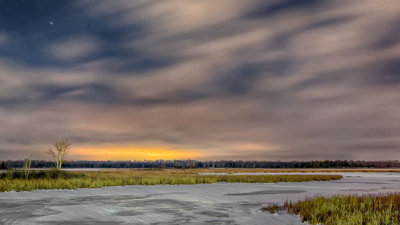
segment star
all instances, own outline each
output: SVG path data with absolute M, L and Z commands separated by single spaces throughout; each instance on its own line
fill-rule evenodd
M 53 21 L 49 21 L 49 24 L 52 25 L 55 23 Z

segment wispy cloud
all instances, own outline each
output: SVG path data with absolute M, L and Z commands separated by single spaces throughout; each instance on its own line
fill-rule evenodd
M 48 48 L 48 53 L 50 57 L 54 57 L 59 60 L 73 60 L 75 61 L 82 60 L 82 58 L 87 57 L 91 55 L 96 54 L 97 49 L 99 49 L 100 45 L 96 39 L 88 37 L 72 37 L 74 38 L 69 38 L 65 41 L 52 44 Z
M 7 35 L 7 49 L 0 50 L 0 144 L 0 156 L 7 158 L 18 157 L 26 152 L 35 152 L 39 158 L 47 145 L 59 137 L 69 137 L 76 146 L 112 145 L 135 146 L 165 146 L 176 149 L 197 151 L 205 159 L 256 159 L 279 160 L 308 159 L 392 159 L 399 156 L 400 140 L 400 128 L 397 124 L 400 119 L 400 76 L 400 61 L 399 2 L 395 0 L 377 1 L 305 1 L 270 1 L 82 1 L 51 6 L 48 15 L 56 9 L 59 14 L 53 27 L 38 26 L 39 20 L 20 28 L 0 30 Z M 19 43 L 35 41 L 36 45 L 28 51 Z M 30 32 L 24 36 L 20 29 Z

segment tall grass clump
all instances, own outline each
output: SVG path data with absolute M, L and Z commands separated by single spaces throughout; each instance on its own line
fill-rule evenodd
M 307 222 L 314 225 L 316 224 L 333 225 L 341 224 L 342 225 L 391 225 L 400 224 L 400 194 L 383 194 L 379 195 L 350 195 L 326 197 L 316 197 L 295 203 L 287 202 L 282 206 L 273 205 L 262 209 L 273 213 L 278 210 L 287 209 L 290 214 L 300 215 L 303 222 Z
M 29 158 L 30 159 L 25 159 L 24 162 L 24 167 L 23 165 L 24 171 L 24 175 L 25 179 L 28 179 L 31 171 L 31 159 Z

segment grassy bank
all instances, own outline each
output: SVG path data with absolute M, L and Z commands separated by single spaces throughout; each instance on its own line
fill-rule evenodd
M 190 171 L 194 173 L 348 173 L 346 172 L 359 173 L 400 173 L 400 169 L 352 169 L 348 168 L 338 169 L 326 169 L 322 168 L 310 169 L 301 169 L 297 168 L 291 169 L 274 169 L 252 168 L 208 168 L 204 169 L 200 168 L 198 169 L 185 169 L 186 171 Z
M 172 185 L 179 184 L 205 184 L 221 182 L 261 183 L 292 182 L 317 181 L 324 181 L 340 179 L 343 177 L 339 175 L 199 175 L 183 170 L 125 170 L 123 171 L 107 171 L 85 172 L 68 172 L 68 177 L 38 177 L 35 175 L 28 179 L 24 179 L 17 176 L 15 177 L 5 176 L 0 179 L 0 192 L 9 191 L 26 191 L 38 189 L 64 189 L 87 188 L 96 188 L 108 186 L 141 185 L 147 185 L 168 184 Z
M 374 196 L 370 195 L 356 196 L 335 196 L 327 198 L 323 197 L 316 197 L 295 203 L 287 202 L 282 206 L 274 205 L 263 209 L 273 213 L 278 210 L 287 209 L 289 213 L 299 215 L 303 222 L 308 222 L 311 224 L 338 225 L 336 224 L 347 225 L 391 225 L 400 224 L 400 194 L 386 194 L 384 195 Z

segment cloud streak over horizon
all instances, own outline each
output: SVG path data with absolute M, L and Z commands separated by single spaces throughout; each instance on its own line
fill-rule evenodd
M 47 0 L 22 2 L 18 0 L 7 0 L 0 4 L 0 159 L 12 159 L 23 158 L 30 154 L 37 158 L 44 158 L 44 151 L 57 139 L 68 138 L 79 149 L 88 148 L 86 159 L 95 159 L 95 147 L 113 146 L 133 149 L 164 148 L 175 153 L 189 151 L 199 159 L 286 160 L 337 159 L 400 159 L 400 147 L 400 2 L 396 0 L 373 1 L 316 0 L 234 1 L 53 1 Z M 69 159 L 82 159 L 72 151 Z

